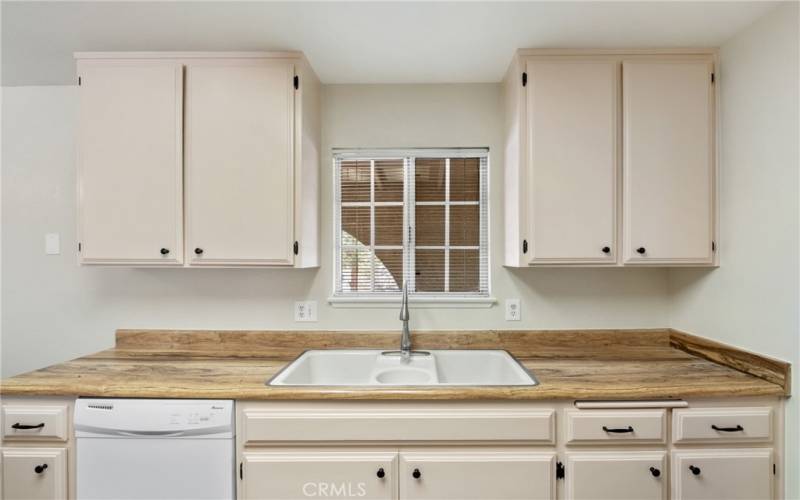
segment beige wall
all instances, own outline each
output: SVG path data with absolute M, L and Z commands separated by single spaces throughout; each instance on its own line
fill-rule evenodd
M 790 361 L 795 365 L 793 386 L 797 392 L 800 355 L 800 293 L 798 230 L 800 221 L 798 195 L 800 168 L 798 114 L 798 57 L 798 4 L 793 2 L 774 10 L 723 45 L 721 49 L 721 202 L 720 268 L 716 270 L 672 270 L 669 275 L 671 298 L 670 326 Z M 800 498 L 798 443 L 800 415 L 795 397 L 790 399 L 787 417 L 787 449 L 789 456 L 787 471 L 787 498 Z
M 327 86 L 324 90 L 322 185 L 322 268 L 315 270 L 182 269 L 141 269 L 78 267 L 75 260 L 75 180 L 74 147 L 77 89 L 73 87 L 7 87 L 3 89 L 2 254 L 2 376 L 7 376 L 112 346 L 114 329 L 122 327 L 264 329 L 278 328 L 399 329 L 396 309 L 343 309 L 330 307 L 326 302 L 332 287 L 331 221 L 331 147 L 486 146 L 491 148 L 492 293 L 499 299 L 521 297 L 523 322 L 505 322 L 502 307 L 487 309 L 413 309 L 412 328 L 427 329 L 660 327 L 667 325 L 667 271 L 656 269 L 536 269 L 510 270 L 502 267 L 502 157 L 500 88 L 498 84 L 468 85 Z M 318 323 L 294 323 L 292 309 L 294 300 L 317 300 L 320 306 Z M 44 255 L 44 233 L 60 232 L 62 240 L 62 255 Z

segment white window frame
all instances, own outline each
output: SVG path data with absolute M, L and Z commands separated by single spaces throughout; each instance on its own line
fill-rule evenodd
M 409 289 L 409 302 L 416 307 L 490 307 L 497 302 L 491 295 L 491 258 L 490 251 L 489 148 L 411 148 L 407 149 L 333 149 L 333 202 L 334 260 L 333 291 L 328 303 L 336 307 L 396 307 L 400 300 L 400 292 L 337 293 L 341 276 L 341 253 L 345 246 L 341 241 L 341 207 L 346 206 L 370 206 L 370 247 L 373 256 L 375 251 L 384 249 L 403 250 L 404 272 L 412 277 Z M 469 250 L 477 250 L 484 256 L 487 288 L 484 293 L 467 293 L 449 292 L 450 250 Z M 450 159 L 482 157 L 487 167 L 481 170 L 480 201 L 450 201 Z M 415 161 L 416 157 L 429 158 L 445 158 L 446 191 L 444 201 L 415 202 Z M 449 241 L 450 206 L 476 205 L 485 207 L 485 217 L 480 217 L 479 246 L 450 246 Z M 348 159 L 370 161 L 370 202 L 341 202 L 340 195 L 340 161 Z M 414 288 L 415 250 L 444 250 L 445 260 L 444 269 L 445 292 L 417 292 Z M 444 206 L 445 210 L 444 245 L 415 247 L 410 239 L 415 232 L 415 205 Z M 404 191 L 402 202 L 375 202 L 374 197 L 375 160 L 403 160 Z M 402 248 L 396 245 L 375 246 L 375 206 L 403 206 L 403 235 Z M 374 257 L 369 279 L 373 288 L 375 283 Z

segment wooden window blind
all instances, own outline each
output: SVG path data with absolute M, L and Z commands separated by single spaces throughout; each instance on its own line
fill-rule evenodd
M 488 198 L 488 149 L 415 149 L 398 151 L 339 150 L 334 152 L 335 222 L 335 296 L 355 296 L 398 295 L 405 280 L 412 295 L 489 297 Z

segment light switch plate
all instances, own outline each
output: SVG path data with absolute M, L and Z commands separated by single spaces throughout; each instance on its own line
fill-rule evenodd
M 298 322 L 317 322 L 317 301 L 296 301 L 294 309 L 294 319 Z
M 505 319 L 508 321 L 521 321 L 521 303 L 520 299 L 506 299 L 505 304 Z
M 60 254 L 60 238 L 59 233 L 46 233 L 45 236 L 45 253 L 48 255 L 56 255 Z

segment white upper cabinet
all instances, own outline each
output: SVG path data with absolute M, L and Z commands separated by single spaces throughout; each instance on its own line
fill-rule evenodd
M 623 61 L 624 185 L 624 258 L 626 263 L 711 264 L 713 260 L 714 204 L 714 119 L 713 62 L 707 59 L 647 58 Z
M 182 67 L 174 61 L 110 60 L 80 60 L 78 64 L 80 102 L 78 168 L 79 229 L 80 257 L 82 263 L 133 265 L 179 265 L 183 262 L 182 135 Z
M 716 264 L 716 189 L 714 59 L 714 50 L 675 51 L 556 51 L 542 50 L 518 51 L 504 79 L 505 133 L 505 265 L 519 267 L 534 265 L 630 265 L 687 266 Z
M 283 59 L 242 59 L 191 62 L 187 65 L 186 106 L 186 170 L 187 242 L 191 265 L 214 264 L 268 264 L 291 265 L 293 261 L 293 196 L 294 61 Z
M 527 62 L 527 92 L 530 178 L 529 215 L 530 236 L 529 247 L 530 263 L 545 264 L 616 264 L 616 205 L 618 121 L 619 65 L 613 60 L 570 58 L 534 58 Z
M 81 205 L 81 263 L 93 264 L 219 266 L 279 266 L 312 267 L 318 265 L 319 86 L 319 81 L 301 54 L 288 53 L 93 53 L 77 54 L 81 88 L 81 135 L 79 143 Z

